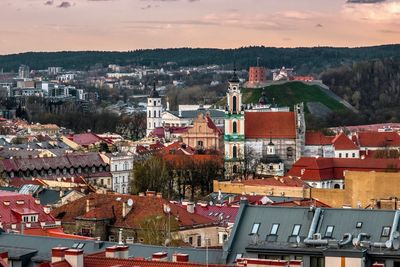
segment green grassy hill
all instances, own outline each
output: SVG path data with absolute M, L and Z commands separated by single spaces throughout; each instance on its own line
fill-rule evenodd
M 243 96 L 243 103 L 258 103 L 261 96 L 262 92 L 265 92 L 266 97 L 268 98 L 268 102 L 272 103 L 273 99 L 278 106 L 287 106 L 292 109 L 294 105 L 301 102 L 305 103 L 306 112 L 308 112 L 306 103 L 311 102 L 318 102 L 324 105 L 333 111 L 346 110 L 346 107 L 337 100 L 333 98 L 326 93 L 324 89 L 317 85 L 308 85 L 301 82 L 287 82 L 287 83 L 275 85 L 271 85 L 263 88 L 242 88 Z

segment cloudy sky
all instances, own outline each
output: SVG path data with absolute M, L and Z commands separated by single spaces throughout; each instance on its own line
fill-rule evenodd
M 309 46 L 362 46 L 395 43 L 400 43 L 400 0 L 0 0 L 0 54 L 5 54 L 29 51 L 88 50 L 130 50 L 143 48 L 192 47 L 205 47 L 232 48 L 253 45 L 288 47 Z

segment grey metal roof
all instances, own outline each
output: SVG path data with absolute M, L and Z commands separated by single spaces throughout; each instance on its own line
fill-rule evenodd
M 38 189 L 39 191 L 41 187 L 41 185 L 28 184 L 25 184 L 20 188 L 18 193 L 27 195 L 31 195 L 37 193 Z
M 7 249 L 11 249 L 15 248 L 29 250 L 37 250 L 36 259 L 44 259 L 51 260 L 51 248 L 59 246 L 71 247 L 76 243 L 85 243 L 83 249 L 85 253 L 90 253 L 104 251 L 106 247 L 112 246 L 116 244 L 112 242 L 95 241 L 91 240 L 79 240 L 55 238 L 51 237 L 34 236 L 14 234 L 2 233 L 0 236 L 0 248 Z M 204 249 L 180 247 L 167 247 L 138 244 L 128 244 L 129 248 L 129 257 L 139 257 L 150 258 L 154 252 L 167 251 L 170 258 L 175 252 L 188 254 L 191 262 L 198 263 L 206 263 L 206 253 L 208 253 L 208 259 L 210 264 L 217 264 L 222 263 L 222 249 L 208 249 L 208 252 Z
M 181 111 L 181 115 L 180 118 L 196 118 L 200 112 L 204 114 L 209 111 L 211 118 L 221 118 L 225 117 L 225 112 L 220 110 L 214 109 L 199 109 L 197 110 L 187 110 Z M 179 117 L 179 111 L 167 111 L 177 117 Z
M 51 205 L 56 203 L 60 201 L 60 191 L 48 189 L 43 189 L 43 190 L 39 192 L 38 196 L 40 200 L 41 205 Z
M 235 221 L 235 225 L 226 246 L 224 246 L 224 258 L 229 263 L 233 262 L 237 254 L 243 254 L 243 257 L 250 256 L 254 257 L 255 251 L 266 253 L 273 251 L 279 251 L 283 254 L 292 254 L 307 251 L 310 253 L 324 253 L 331 245 L 312 246 L 304 244 L 303 240 L 307 237 L 314 215 L 315 209 L 300 207 L 253 206 L 247 204 L 247 201 L 241 201 L 241 206 Z M 388 237 L 381 237 L 383 227 L 391 227 L 395 216 L 395 211 L 385 210 L 339 209 L 335 209 L 323 208 L 321 214 L 316 232 L 321 234 L 322 239 L 337 240 L 341 240 L 347 232 L 352 234 L 352 238 L 356 237 L 360 233 L 368 233 L 370 236 L 369 240 L 373 242 L 384 242 L 388 240 Z M 369 254 L 378 253 L 388 253 L 400 258 L 400 250 L 391 250 L 384 248 L 369 248 L 366 250 Z M 292 236 L 293 229 L 295 224 L 301 225 L 299 235 L 301 242 L 297 245 L 296 237 Z M 347 250 L 356 252 L 363 248 L 356 247 L 350 242 L 349 244 L 337 249 L 342 251 Z M 325 237 L 326 230 L 328 226 L 335 226 L 331 238 Z M 276 236 L 271 236 L 271 229 L 273 224 L 279 224 L 278 232 Z M 254 223 L 260 223 L 257 235 L 252 235 L 251 232 Z M 358 222 L 362 222 L 362 228 L 356 228 Z

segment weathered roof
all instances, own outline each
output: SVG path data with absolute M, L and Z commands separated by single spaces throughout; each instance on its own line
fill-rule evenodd
M 332 144 L 333 136 L 326 136 L 321 132 L 315 132 L 307 131 L 305 135 L 305 145 L 311 146 L 320 145 L 330 145 Z
M 356 139 L 360 146 L 363 147 L 379 147 L 383 148 L 388 147 L 400 147 L 400 135 L 396 132 L 361 132 L 357 134 L 357 138 Z
M 303 241 L 308 235 L 309 231 L 316 209 L 291 207 L 255 206 L 248 205 L 246 201 L 242 201 L 241 206 L 236 219 L 235 226 L 229 240 L 229 242 L 223 250 L 229 252 L 224 255 L 230 263 L 234 261 L 237 254 L 242 253 L 244 257 L 248 256 L 250 251 L 259 251 L 260 253 L 270 251 L 283 251 L 305 255 L 313 253 L 322 254 L 327 249 L 327 245 L 311 246 L 307 246 Z M 346 233 L 350 233 L 354 239 L 360 233 L 366 233 L 370 235 L 369 240 L 373 242 L 385 242 L 389 237 L 382 237 L 382 233 L 383 227 L 391 227 L 395 216 L 395 211 L 352 209 L 338 209 L 320 208 L 322 216 L 318 222 L 315 233 L 320 233 L 322 239 L 330 239 L 332 244 L 342 239 Z M 400 250 L 389 250 L 385 248 L 363 248 L 369 253 L 393 253 L 400 257 Z M 352 242 L 341 247 L 335 249 L 339 250 L 360 252 L 359 248 L 354 248 Z M 295 235 L 293 235 L 293 230 L 295 225 L 300 225 L 299 236 L 301 241 L 297 244 Z M 332 238 L 326 238 L 326 233 L 328 226 L 333 226 Z M 251 234 L 254 223 L 260 223 L 257 234 Z M 278 229 L 276 235 L 271 235 L 272 224 L 278 224 Z
M 343 133 L 345 132 L 342 132 L 336 136 L 332 141 L 333 147 L 334 145 L 335 150 L 357 150 L 358 148 L 358 146 L 348 137 Z
M 296 138 L 296 121 L 294 112 L 245 112 L 245 134 L 246 138 L 250 139 L 255 138 L 273 138 L 292 139 Z
M 80 243 L 84 244 L 83 249 L 85 253 L 91 253 L 103 251 L 107 247 L 115 245 L 117 243 L 89 240 L 69 239 L 39 236 L 21 235 L 2 233 L 0 235 L 0 244 L 1 248 L 5 248 L 9 251 L 15 250 L 19 248 L 24 248 L 28 250 L 33 250 L 38 251 L 34 258 L 50 261 L 51 259 L 51 249 L 58 246 L 72 247 L 75 243 Z M 174 247 L 169 249 L 171 251 L 188 254 L 191 262 L 205 263 L 207 253 L 209 262 L 215 264 L 222 263 L 221 259 L 222 253 L 222 249 L 207 249 L 187 248 Z M 130 257 L 140 257 L 147 258 L 151 257 L 153 253 L 164 251 L 166 248 L 162 246 L 157 246 L 138 244 L 128 244 Z M 169 253 L 170 260 L 173 253 Z

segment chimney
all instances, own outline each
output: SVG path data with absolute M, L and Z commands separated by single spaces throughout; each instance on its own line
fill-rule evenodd
M 65 258 L 65 251 L 68 250 L 68 247 L 56 247 L 52 249 L 52 253 L 51 262 L 53 263 L 63 261 Z
M 191 213 L 192 215 L 195 211 L 195 204 L 192 202 L 188 202 L 186 208 L 187 206 L 187 212 Z
M 106 250 L 106 255 L 105 253 L 106 258 L 118 258 L 119 256 L 119 251 L 118 246 L 113 246 L 111 247 L 107 247 Z
M 177 253 L 173 254 L 173 256 L 172 261 L 175 262 L 187 262 L 185 263 L 189 262 L 189 255 L 187 254 L 180 253 Z
M 162 198 L 162 193 L 158 192 L 156 195 L 157 198 Z
M 83 267 L 84 265 L 84 263 L 83 250 L 79 249 L 69 249 L 65 251 L 65 259 L 71 266 L 72 267 Z
M 123 202 L 122 207 L 122 217 L 125 218 L 131 210 L 132 208 L 132 206 L 130 206 L 125 202 Z
M 6 250 L 5 252 L 1 252 L 0 255 L 0 259 L 2 259 L 7 265 L 8 263 L 8 253 Z
M 128 259 L 129 257 L 129 247 L 127 246 L 118 246 L 119 252 L 119 258 L 124 259 Z
M 152 260 L 155 261 L 168 261 L 168 253 L 166 252 L 157 252 L 152 254 Z
M 93 204 L 91 200 L 92 199 L 87 199 L 86 202 L 86 212 L 88 212 L 93 209 Z
M 145 195 L 145 193 L 143 192 L 139 192 L 139 194 L 137 194 L 141 197 L 144 197 Z
M 154 197 L 156 193 L 154 192 L 156 191 L 146 191 L 146 196 L 149 197 Z

